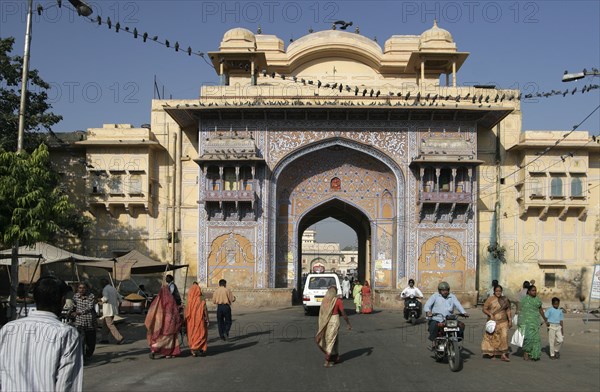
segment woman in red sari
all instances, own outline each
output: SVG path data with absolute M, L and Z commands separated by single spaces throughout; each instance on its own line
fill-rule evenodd
M 365 281 L 365 282 L 361 290 L 362 296 L 362 313 L 364 314 L 368 314 L 372 313 L 373 309 L 372 302 L 372 294 L 370 286 L 368 281 Z
M 206 356 L 209 319 L 205 300 L 202 296 L 201 290 L 198 284 L 194 282 L 188 294 L 188 302 L 185 311 L 185 317 L 187 325 L 187 332 L 188 342 L 192 356 Z
M 178 336 L 181 330 L 182 322 L 176 302 L 167 285 L 163 286 L 150 306 L 145 321 L 145 325 L 147 329 L 147 340 L 151 350 L 150 357 L 152 359 L 163 356 L 167 358 L 180 355 L 181 354 Z

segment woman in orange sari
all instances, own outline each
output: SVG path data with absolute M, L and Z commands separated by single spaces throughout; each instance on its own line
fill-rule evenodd
M 176 302 L 167 285 L 163 286 L 150 306 L 145 321 L 145 325 L 147 329 L 147 340 L 151 350 L 150 357 L 152 359 L 163 356 L 167 358 L 180 355 L 180 346 L 178 336 L 181 330 L 182 322 Z
M 188 294 L 188 302 L 185 311 L 185 318 L 187 325 L 187 335 L 191 353 L 193 357 L 206 356 L 209 319 L 205 300 L 202 296 L 201 290 L 198 284 L 194 282 Z
M 361 290 L 362 296 L 362 313 L 364 314 L 368 314 L 372 313 L 373 309 L 372 302 L 372 294 L 370 286 L 368 281 L 365 280 L 365 282 Z
M 483 313 L 487 315 L 488 319 L 497 322 L 493 333 L 489 333 L 485 330 L 481 346 L 482 352 L 484 356 L 488 356 L 494 358 L 499 354 L 502 361 L 509 362 L 508 354 L 509 350 L 508 341 L 508 331 L 512 326 L 512 320 L 509 300 L 503 294 L 503 290 L 502 286 L 498 285 L 494 289 L 494 295 L 488 297 L 483 306 Z

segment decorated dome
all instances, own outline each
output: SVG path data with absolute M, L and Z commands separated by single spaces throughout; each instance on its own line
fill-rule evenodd
M 421 34 L 421 42 L 436 41 L 444 41 L 450 43 L 454 42 L 451 34 L 447 30 L 439 28 L 435 19 L 434 24 L 432 28 L 426 31 Z

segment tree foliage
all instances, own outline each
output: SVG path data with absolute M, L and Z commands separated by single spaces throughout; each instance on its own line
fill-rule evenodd
M 77 212 L 75 206 L 71 203 L 59 184 L 59 178 L 55 171 L 51 170 L 51 165 L 48 148 L 43 143 L 31 153 L 0 152 L 0 243 L 5 246 L 11 246 L 18 241 L 19 245 L 30 245 L 40 241 L 51 241 L 58 235 L 70 234 L 81 237 L 85 231 L 88 221 Z
M 11 151 L 16 150 L 17 145 L 20 99 L 21 95 L 20 90 L 22 75 L 23 57 L 11 55 L 15 39 L 10 37 L 4 39 L 0 37 L 0 150 Z M 43 136 L 42 131 L 51 131 L 51 127 L 60 121 L 62 117 L 49 111 L 51 107 L 46 90 L 50 88 L 49 84 L 42 80 L 37 70 L 30 70 L 28 74 L 29 81 L 25 117 L 25 125 L 24 150 L 33 151 L 40 143 Z

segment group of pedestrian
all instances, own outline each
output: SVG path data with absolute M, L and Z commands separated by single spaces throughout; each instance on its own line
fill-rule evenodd
M 145 325 L 147 329 L 147 341 L 151 351 L 149 355 L 151 359 L 162 358 L 172 358 L 181 354 L 180 341 L 179 337 L 182 332 L 184 325 L 192 357 L 207 356 L 209 317 L 206 301 L 197 282 L 193 283 L 188 294 L 186 307 L 182 306 L 181 297 L 171 275 L 166 277 L 167 285 L 163 286 L 151 304 L 145 320 Z M 218 287 L 213 294 L 213 302 L 217 307 L 217 319 L 219 335 L 222 340 L 227 341 L 232 324 L 231 305 L 236 299 L 232 292 L 226 287 L 227 281 L 221 278 Z
M 84 358 L 89 358 L 94 353 L 96 320 L 95 313 L 96 299 L 85 283 L 80 283 L 73 298 L 76 329 L 60 321 L 69 287 L 64 281 L 52 276 L 44 276 L 35 283 L 32 293 L 38 310 L 27 317 L 7 323 L 0 331 L 0 384 L 3 390 L 82 390 Z M 150 306 L 145 322 L 151 358 L 159 356 L 169 358 L 181 354 L 179 336 L 183 323 L 187 324 L 188 342 L 193 356 L 206 356 L 209 319 L 207 306 L 199 285 L 195 281 L 188 294 L 188 302 L 182 318 L 180 297 L 171 275 Z M 559 359 L 564 333 L 562 312 L 559 298 L 552 298 L 552 307 L 544 311 L 535 286 L 527 282 L 525 295 L 520 302 L 518 317 L 518 327 L 524 335 L 522 346 L 525 360 L 538 360 L 541 354 L 540 327 L 539 318 L 543 319 L 549 330 L 550 358 Z M 500 356 L 501 361 L 509 362 L 508 331 L 512 326 L 510 301 L 504 296 L 502 286 L 494 281 L 493 294 L 484 302 L 483 311 L 495 325 L 484 333 L 482 344 L 482 354 L 492 357 Z M 351 325 L 335 286 L 330 286 L 322 302 L 315 341 L 325 356 L 325 368 L 340 362 L 338 336 L 341 316 L 351 331 Z M 435 341 L 439 321 L 456 310 L 464 316 L 468 315 L 456 297 L 451 293 L 449 283 L 441 282 L 436 293 L 429 298 L 424 307 L 429 319 L 429 339 Z M 228 340 L 231 326 L 231 305 L 236 299 L 222 278 L 213 296 L 213 303 L 217 305 L 218 331 L 222 340 Z M 106 333 L 110 331 L 119 344 L 125 340 L 113 324 L 114 317 L 118 312 L 118 292 L 107 280 L 103 280 L 102 302 Z M 363 314 L 365 303 L 372 308 L 370 285 L 366 280 L 364 285 L 355 285 L 355 298 L 360 297 Z M 13 355 L 25 352 L 29 355 Z M 465 329 L 462 324 L 460 334 Z
M 542 302 L 537 296 L 537 287 L 529 281 L 524 281 L 518 308 L 516 336 L 513 336 L 513 343 L 521 346 L 524 360 L 539 360 L 541 356 L 541 345 L 540 326 L 544 324 L 548 327 L 549 343 L 549 354 L 551 359 L 558 359 L 560 355 L 560 349 L 564 339 L 563 313 L 560 307 L 560 299 L 556 297 L 552 298 L 552 306 L 545 311 L 542 306 Z M 513 320 L 510 302 L 503 294 L 503 287 L 494 280 L 493 285 L 494 294 L 487 299 L 483 306 L 483 312 L 488 318 L 488 323 L 491 321 L 495 322 L 494 328 L 485 331 L 481 346 L 483 355 L 492 358 L 499 356 L 502 361 L 509 362 L 509 353 L 508 332 L 513 326 Z M 540 318 L 544 321 L 541 325 Z
M 101 279 L 102 291 L 102 297 L 98 298 L 93 294 L 87 282 L 82 282 L 78 283 L 76 293 L 70 298 L 70 286 L 67 286 L 67 290 L 65 302 L 61 314 L 63 322 L 72 322 L 81 335 L 83 342 L 84 361 L 89 361 L 93 355 L 97 343 L 98 313 L 96 309 L 98 305 L 102 304 L 102 317 L 100 318 L 102 330 L 100 343 L 104 344 L 109 342 L 109 333 L 113 336 L 117 344 L 124 344 L 125 340 L 118 330 L 114 323 L 114 319 L 118 312 L 120 301 L 120 296 L 115 288 L 109 283 L 108 279 Z
M 373 311 L 373 298 L 371 288 L 367 280 L 364 281 L 364 284 L 357 280 L 355 280 L 354 286 L 352 290 L 353 301 L 355 305 L 355 310 L 357 314 L 371 314 Z

